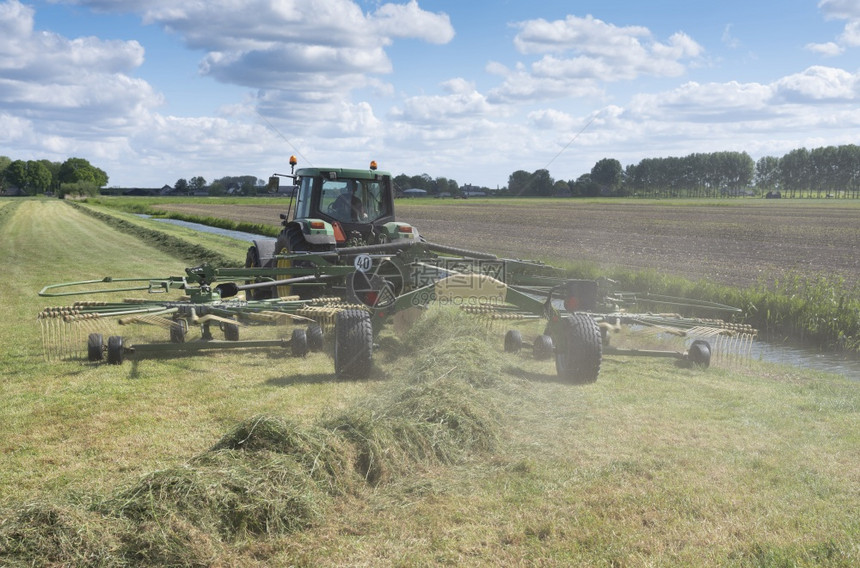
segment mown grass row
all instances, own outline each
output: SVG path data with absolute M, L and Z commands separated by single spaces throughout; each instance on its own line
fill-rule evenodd
M 474 320 L 446 310 L 423 319 L 398 349 L 414 361 L 399 379 L 389 381 L 385 395 L 355 402 L 348 410 L 325 416 L 309 426 L 277 415 L 259 415 L 240 423 L 205 452 L 182 465 L 150 473 L 135 484 L 110 495 L 79 496 L 71 502 L 29 503 L 0 516 L 0 561 L 3 565 L 208 566 L 215 558 L 227 566 L 246 539 L 291 534 L 317 524 L 337 499 L 402 478 L 424 468 L 459 463 L 468 456 L 487 454 L 495 449 L 502 429 L 495 400 L 503 392 L 494 388 L 501 375 L 501 364 L 487 340 L 486 329 Z
M 235 258 L 229 258 L 202 246 L 190 243 L 160 231 L 148 229 L 108 214 L 100 212 L 88 207 L 81 206 L 73 202 L 68 203 L 85 213 L 124 233 L 134 235 L 150 245 L 167 254 L 183 260 L 194 266 L 206 263 L 216 267 L 238 267 L 244 264 Z

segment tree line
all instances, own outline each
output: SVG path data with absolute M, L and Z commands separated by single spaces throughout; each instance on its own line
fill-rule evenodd
M 61 197 L 67 194 L 94 195 L 98 193 L 100 188 L 108 184 L 108 176 L 104 171 L 81 158 L 70 158 L 62 162 L 52 162 L 48 160 L 13 160 L 6 156 L 0 156 L 0 190 L 8 191 L 16 189 L 29 195 L 46 194 L 55 194 Z
M 614 196 L 619 197 L 726 197 L 750 195 L 765 195 L 769 197 L 825 197 L 860 198 L 860 145 L 842 145 L 809 149 L 803 148 L 793 150 L 781 157 L 767 156 L 755 161 L 745 152 L 694 153 L 684 157 L 647 158 L 625 167 L 616 159 L 605 158 L 597 162 L 590 171 L 571 181 L 554 180 L 545 168 L 531 173 L 521 170 L 510 174 L 506 193 L 512 195 L 539 196 L 562 195 L 578 197 Z

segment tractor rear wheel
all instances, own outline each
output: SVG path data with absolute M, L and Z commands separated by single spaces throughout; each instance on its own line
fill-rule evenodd
M 562 380 L 576 384 L 592 383 L 597 380 L 602 359 L 602 343 L 599 327 L 594 319 L 586 314 L 576 313 L 561 319 L 558 337 L 554 337 L 556 367 L 558 375 Z
M 364 379 L 369 376 L 372 368 L 373 334 L 372 325 L 369 313 L 362 310 L 349 309 L 338 312 L 336 317 L 334 351 L 335 374 L 340 379 Z
M 103 360 L 104 354 L 104 342 L 102 334 L 96 333 L 91 333 L 88 337 L 87 347 L 88 361 L 93 362 L 99 362 Z
M 260 252 L 255 244 L 248 248 L 246 255 L 245 268 L 261 268 L 262 266 Z M 259 288 L 255 289 L 247 290 L 251 300 L 263 300 L 272 298 L 272 292 L 270 288 Z M 246 284 L 252 283 L 251 281 L 247 281 Z

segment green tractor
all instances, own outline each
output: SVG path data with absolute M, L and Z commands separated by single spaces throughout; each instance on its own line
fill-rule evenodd
M 378 171 L 376 161 L 371 161 L 369 170 L 313 167 L 295 170 L 296 159 L 293 155 L 290 159 L 291 175 L 275 174 L 269 180 L 269 192 L 278 191 L 280 176 L 293 180 L 292 194 L 295 199 L 295 209 L 291 198 L 287 213 L 281 215 L 283 228 L 276 240 L 268 239 L 255 239 L 247 251 L 245 268 L 286 268 L 289 261 L 277 261 L 277 255 L 306 252 L 325 253 L 338 249 L 396 242 L 414 242 L 420 239 L 417 230 L 409 224 L 396 221 L 394 213 L 394 189 L 390 172 Z M 261 299 L 272 292 L 260 289 L 254 296 Z

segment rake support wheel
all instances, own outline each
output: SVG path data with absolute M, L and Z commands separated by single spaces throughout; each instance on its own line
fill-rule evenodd
M 703 340 L 696 340 L 691 343 L 687 353 L 687 359 L 692 363 L 700 366 L 704 368 L 708 368 L 711 360 L 711 351 L 710 344 Z
M 587 314 L 575 313 L 561 319 L 558 337 L 553 338 L 555 345 L 555 357 L 557 373 L 562 380 L 576 384 L 592 383 L 597 380 L 602 359 L 602 343 L 599 327 L 594 319 Z
M 372 367 L 373 333 L 370 314 L 362 310 L 348 309 L 340 312 L 336 315 L 334 350 L 335 375 L 340 379 L 366 379 L 370 374 Z
M 107 355 L 107 363 L 114 365 L 122 365 L 124 358 L 124 351 L 123 340 L 121 336 L 112 336 L 108 338 Z
M 99 362 L 103 360 L 104 356 L 104 342 L 102 334 L 96 333 L 92 333 L 88 335 L 87 348 L 88 361 L 93 362 Z
M 520 351 L 523 345 L 523 340 L 520 331 L 515 329 L 507 330 L 504 341 L 504 350 L 508 353 L 516 353 Z
M 322 327 L 317 323 L 312 323 L 307 327 L 306 332 L 308 346 L 311 351 L 316 352 L 321 351 L 324 346 L 324 333 Z
M 290 344 L 291 352 L 294 357 L 305 357 L 309 351 L 308 341 L 305 329 L 296 328 L 292 332 Z

